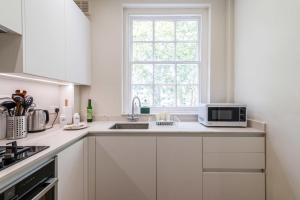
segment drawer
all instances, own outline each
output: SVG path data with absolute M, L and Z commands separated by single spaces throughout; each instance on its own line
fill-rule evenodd
M 203 149 L 204 153 L 264 153 L 265 151 L 265 138 L 263 137 L 204 137 L 203 140 Z
M 205 172 L 203 175 L 203 200 L 265 200 L 265 173 L 241 173 L 219 172 Z
M 203 168 L 206 169 L 265 169 L 265 154 L 263 153 L 204 153 L 203 158 Z

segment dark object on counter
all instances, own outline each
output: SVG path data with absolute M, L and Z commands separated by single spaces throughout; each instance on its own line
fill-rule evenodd
M 41 132 L 46 130 L 46 125 L 48 124 L 49 120 L 49 112 L 46 110 L 38 109 L 34 109 L 29 111 L 28 112 L 28 132 L 32 133 L 37 132 Z
M 0 171 L 9 167 L 43 150 L 48 148 L 48 146 L 18 146 L 16 141 L 9 143 L 6 144 L 12 146 L 0 146 Z
M 143 114 L 150 114 L 150 107 L 141 107 L 140 113 Z
M 59 112 L 59 108 L 55 108 L 55 117 L 50 127 L 47 128 L 47 130 L 53 128 L 54 125 L 56 120 L 57 120 Z
M 33 97 L 31 96 L 26 96 L 25 98 L 22 107 L 23 105 L 23 111 L 22 115 L 25 115 L 26 113 L 33 103 Z
M 207 103 L 205 104 L 201 104 L 199 105 L 198 114 L 198 121 L 205 126 L 210 127 L 247 127 L 247 105 L 243 104 L 231 103 Z
M 12 98 L 13 100 L 16 104 L 16 108 L 12 114 L 12 116 L 25 116 L 28 110 L 33 104 L 33 97 L 29 95 L 27 95 L 27 91 L 25 90 L 22 91 L 18 89 L 18 91 L 17 89 L 13 95 L 12 93 Z
M 93 122 L 93 111 L 91 99 L 88 100 L 87 115 L 87 122 Z
M 16 104 L 15 116 L 22 116 L 23 110 L 23 106 L 21 105 L 24 105 L 24 97 L 21 96 L 17 94 L 13 94 L 12 97 L 13 101 L 14 100 Z
M 1 103 L 1 106 L 6 108 L 9 113 L 10 116 L 14 115 L 13 114 L 12 108 L 13 110 L 16 106 L 16 103 L 13 101 L 5 101 Z

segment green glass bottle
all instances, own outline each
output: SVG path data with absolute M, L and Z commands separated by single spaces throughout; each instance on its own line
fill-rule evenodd
M 91 99 L 88 100 L 87 113 L 87 122 L 93 122 L 93 111 Z

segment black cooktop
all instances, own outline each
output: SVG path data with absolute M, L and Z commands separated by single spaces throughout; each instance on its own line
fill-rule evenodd
M 6 144 L 12 146 L 0 146 L 0 171 L 9 167 L 25 159 L 42 151 L 50 147 L 48 146 L 17 146 L 17 142 L 13 142 Z

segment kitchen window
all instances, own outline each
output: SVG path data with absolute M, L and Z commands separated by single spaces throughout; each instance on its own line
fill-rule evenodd
M 131 99 L 135 96 L 139 97 L 143 105 L 151 107 L 151 112 L 158 112 L 162 109 L 175 112 L 191 112 L 195 111 L 201 100 L 202 68 L 204 64 L 203 60 L 208 60 L 204 57 L 203 49 L 204 29 L 203 15 L 199 14 L 127 14 L 126 32 L 125 55 L 126 59 L 125 66 L 126 64 L 125 75 L 126 84 L 124 99 L 127 99 L 127 107 L 130 107 Z

